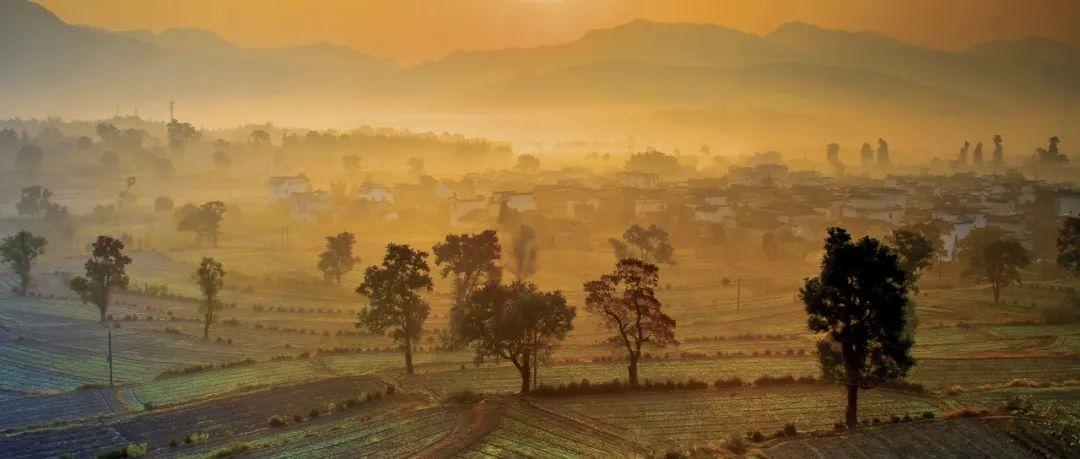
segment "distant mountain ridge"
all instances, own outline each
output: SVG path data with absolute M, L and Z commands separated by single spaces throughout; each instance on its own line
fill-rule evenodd
M 0 1 L 0 95 L 16 110 L 27 107 L 98 106 L 175 98 L 205 102 L 241 103 L 269 98 L 319 99 L 338 103 L 384 101 L 450 104 L 477 99 L 496 106 L 501 101 L 542 105 L 554 100 L 587 102 L 600 98 L 645 106 L 670 106 L 681 102 L 714 103 L 755 94 L 782 106 L 784 95 L 815 101 L 841 100 L 895 103 L 931 110 L 943 103 L 1071 107 L 1080 101 L 1080 52 L 1072 46 L 1043 39 L 1004 40 L 982 44 L 960 53 L 928 49 L 875 33 L 832 30 L 798 22 L 787 23 L 765 37 L 711 24 L 661 23 L 639 20 L 609 28 L 589 31 L 576 40 L 562 44 L 492 51 L 455 52 L 445 58 L 406 68 L 347 47 L 321 43 L 291 48 L 251 49 L 238 46 L 209 31 L 189 28 L 171 29 L 158 34 L 143 30 L 114 32 L 66 24 L 42 6 L 25 0 Z

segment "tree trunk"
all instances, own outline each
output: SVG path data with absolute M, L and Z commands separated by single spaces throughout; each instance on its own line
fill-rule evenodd
M 992 288 L 994 296 L 994 301 L 995 303 L 999 302 L 1000 292 L 1000 287 L 997 283 L 993 283 Z
M 412 357 L 412 352 L 411 339 L 406 337 L 405 342 L 405 357 L 406 373 L 410 375 L 414 374 L 414 370 Z
M 203 338 L 204 340 L 208 339 L 208 333 L 210 325 L 211 320 L 211 316 L 209 312 L 204 319 L 204 334 Z
M 111 333 L 111 327 L 107 329 L 108 354 L 107 359 L 109 370 L 109 383 L 110 389 L 114 387 L 113 370 L 113 358 L 112 354 Z
M 19 290 L 20 296 L 27 296 L 30 282 L 30 278 L 29 274 L 20 276 L 20 292 Z
M 628 382 L 630 386 L 634 387 L 638 387 L 638 367 L 639 353 L 631 352 L 629 356 L 628 375 Z
M 858 386 L 852 385 L 848 385 L 847 388 L 846 424 L 848 428 L 853 428 L 857 427 L 857 408 Z
M 522 379 L 521 388 L 521 394 L 525 395 L 530 392 L 530 379 L 531 375 L 530 356 L 528 350 L 523 357 L 522 362 L 518 368 Z

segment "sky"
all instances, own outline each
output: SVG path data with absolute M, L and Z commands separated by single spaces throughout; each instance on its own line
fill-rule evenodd
M 639 18 L 665 22 L 712 23 L 764 35 L 786 22 L 798 20 L 829 28 L 876 31 L 908 42 L 945 50 L 958 50 L 993 39 L 1040 36 L 1080 46 L 1080 0 L 286 0 L 38 0 L 65 21 L 116 30 L 147 29 L 159 32 L 172 27 L 194 27 L 211 30 L 228 40 L 247 47 L 272 47 L 300 45 L 324 41 L 349 46 L 373 55 L 407 64 L 437 59 L 457 50 L 487 50 L 569 42 L 591 29 L 610 27 Z

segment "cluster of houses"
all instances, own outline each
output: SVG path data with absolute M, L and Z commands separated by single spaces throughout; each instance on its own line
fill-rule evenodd
M 932 222 L 940 229 L 946 262 L 955 256 L 957 243 L 977 228 L 994 226 L 1030 246 L 1033 223 L 1066 216 L 1080 216 L 1080 192 L 1057 188 L 1045 182 L 1001 175 L 892 175 L 881 178 L 827 176 L 813 171 L 789 171 L 781 164 L 765 164 L 752 167 L 733 167 L 725 178 L 668 178 L 641 172 L 597 173 L 581 167 L 531 173 L 505 170 L 471 173 L 452 180 L 421 179 L 419 184 L 382 185 L 366 183 L 346 192 L 346 202 L 376 210 L 377 217 L 393 220 L 404 212 L 421 213 L 442 221 L 451 230 L 490 227 L 511 212 L 518 218 L 548 222 L 552 238 L 559 244 L 589 247 L 594 232 L 602 243 L 616 229 L 635 223 L 653 223 L 702 232 L 712 227 L 753 239 L 773 232 L 816 241 L 827 226 L 840 225 L 868 234 L 880 234 L 907 224 Z M 289 201 L 290 218 L 304 222 L 330 218 L 339 208 L 329 192 L 314 190 L 307 176 L 271 177 L 268 191 L 271 202 Z

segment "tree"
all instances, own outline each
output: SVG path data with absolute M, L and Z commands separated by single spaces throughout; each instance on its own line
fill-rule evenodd
M 538 268 L 538 247 L 536 243 L 536 233 L 532 228 L 523 224 L 519 226 L 518 230 L 512 237 L 512 243 L 508 251 L 508 257 L 507 270 L 514 274 L 517 281 L 525 281 L 537 272 Z
M 617 259 L 630 258 L 637 258 L 649 263 L 665 263 L 671 265 L 676 264 L 674 257 L 674 248 L 668 241 L 668 233 L 654 224 L 647 229 L 635 224 L 625 230 L 621 241 L 612 237 L 609 241 L 613 247 Z
M 257 147 L 269 146 L 271 143 L 271 139 L 270 135 L 267 131 L 260 129 L 256 129 L 249 134 L 249 142 L 253 145 Z
M 1060 228 L 1057 240 L 1057 247 L 1058 251 L 1057 260 L 1058 265 L 1066 269 L 1070 270 L 1075 274 L 1080 274 L 1080 218 L 1072 217 L 1067 217 Z
M 172 119 L 167 126 L 167 135 L 170 149 L 174 151 L 182 151 L 186 148 L 186 144 L 191 141 L 200 139 L 200 133 L 194 126 L 189 123 L 176 121 L 176 119 Z
M 462 309 L 475 291 L 487 284 L 500 282 L 502 273 L 497 263 L 501 256 L 501 249 L 496 232 L 493 229 L 474 234 L 451 234 L 446 236 L 444 241 L 435 245 L 432 251 L 435 256 L 435 264 L 441 267 L 440 275 L 444 278 L 451 277 L 452 286 L 454 291 L 454 302 L 451 314 L 451 327 L 456 333 Z
M 125 187 L 118 193 L 117 204 L 117 208 L 129 207 L 135 204 L 137 198 L 130 190 L 136 185 L 136 177 L 130 176 L 125 179 Z
M 900 266 L 908 273 L 909 289 L 918 292 L 916 282 L 921 275 L 923 270 L 931 266 L 934 262 L 936 246 L 933 242 L 917 230 L 906 228 L 901 228 L 895 230 L 887 236 L 887 241 L 896 251 L 900 259 Z
M 632 154 L 626 162 L 625 167 L 627 171 L 634 172 L 653 173 L 661 175 L 674 175 L 682 173 L 682 167 L 680 166 L 677 157 L 654 150 Z
M 534 284 L 517 281 L 509 286 L 491 282 L 475 293 L 462 311 L 460 330 L 462 340 L 472 345 L 479 361 L 491 357 L 509 360 L 518 370 L 521 377 L 521 394 L 527 394 L 530 389 L 530 378 L 535 360 L 540 353 L 548 355 L 558 341 L 563 340 L 572 328 L 576 311 L 559 291 L 540 292 Z
M 203 296 L 204 300 L 199 309 L 200 313 L 203 314 L 204 324 L 204 334 L 203 338 L 207 340 L 210 326 L 215 321 L 215 315 L 221 308 L 218 296 L 224 285 L 224 278 L 226 273 L 221 262 L 209 257 L 203 257 L 195 273 L 195 277 Z
M 988 244 L 1004 238 L 1006 234 L 999 227 L 987 226 L 982 228 L 977 228 L 973 230 L 965 237 L 956 243 L 956 258 L 971 263 L 971 259 Z
M 24 145 L 19 150 L 16 157 L 16 166 L 25 170 L 31 174 L 35 174 L 42 164 L 44 159 L 42 149 L 34 145 Z
M 48 242 L 45 238 L 36 236 L 28 231 L 24 230 L 5 238 L 0 245 L 0 261 L 9 266 L 12 271 L 20 278 L 18 293 L 22 296 L 26 296 L 32 280 L 31 271 L 33 261 L 45 252 L 45 248 Z
M 1036 149 L 1036 152 L 1039 163 L 1043 165 L 1051 165 L 1068 163 L 1069 158 L 1059 152 L 1059 147 L 1060 139 L 1056 136 L 1049 137 L 1049 143 L 1048 148 L 1045 149 L 1040 147 Z
M 414 343 L 418 342 L 425 321 L 431 308 L 420 294 L 421 290 L 432 291 L 433 285 L 427 260 L 428 253 L 415 250 L 407 245 L 390 243 L 387 247 L 386 254 L 381 266 L 371 266 L 366 269 L 363 283 L 355 289 L 359 294 L 368 297 L 370 306 L 360 312 L 357 327 L 366 327 L 371 333 L 382 333 L 390 329 L 389 336 L 404 347 L 405 355 L 406 374 L 414 374 L 412 355 Z
M 319 259 L 317 267 L 323 274 L 326 281 L 333 281 L 340 285 L 342 276 L 351 271 L 359 258 L 353 255 L 353 247 L 355 244 L 355 239 L 354 235 L 348 232 L 343 232 L 335 236 L 327 236 L 326 250 L 319 255 Z
M 16 204 L 16 210 L 21 215 L 33 216 L 48 215 L 49 213 L 58 211 L 61 206 L 51 201 L 52 193 L 50 190 L 39 185 L 34 185 L 21 188 L 20 200 Z
M 980 281 L 986 281 L 991 283 L 995 302 L 999 301 L 1001 288 L 1011 284 L 1021 282 L 1020 269 L 1030 265 L 1030 260 L 1025 249 L 1016 241 L 1012 239 L 998 239 L 976 247 L 970 257 L 966 274 Z
M 888 143 L 883 139 L 879 137 L 878 142 L 879 145 L 876 153 L 877 157 L 877 164 L 879 167 L 890 166 L 890 155 Z
M 874 158 L 875 154 L 873 149 L 869 143 L 864 143 L 860 149 L 860 153 L 861 163 L 863 168 L 869 168 L 874 162 Z
M 995 165 L 999 165 L 1003 164 L 1004 160 L 1004 155 L 1003 140 L 1002 136 L 1000 134 L 993 136 L 993 142 L 995 147 L 993 153 L 993 162 Z
M 214 163 L 216 169 L 221 170 L 226 170 L 230 168 L 232 163 L 231 158 L 228 154 L 223 151 L 219 150 L 215 150 L 213 154 L 212 159 Z
M 983 162 L 983 142 L 977 142 L 973 151 L 972 161 L 973 159 L 973 165 L 978 166 L 982 166 Z
M 123 253 L 124 245 L 121 241 L 107 236 L 98 236 L 91 249 L 91 255 L 84 266 L 85 275 L 74 278 L 70 283 L 70 288 L 78 295 L 84 304 L 92 304 L 99 309 L 101 324 L 106 327 L 108 339 L 108 353 L 109 379 L 110 387 L 113 386 L 113 377 L 111 331 L 111 326 L 106 322 L 108 309 L 110 304 L 111 288 L 124 288 L 128 285 L 129 279 L 126 273 L 126 266 L 131 263 L 131 259 Z
M 818 356 L 823 376 L 841 382 L 847 389 L 846 425 L 851 428 L 857 425 L 858 389 L 870 389 L 888 380 L 904 377 L 915 362 L 909 353 L 914 341 L 907 331 L 908 275 L 900 265 L 899 256 L 894 250 L 875 239 L 866 236 L 855 243 L 845 229 L 829 228 L 819 277 L 806 280 L 799 293 L 808 315 L 808 327 L 811 332 L 825 335 L 817 344 Z
M 102 142 L 112 142 L 120 136 L 121 131 L 112 124 L 103 122 L 96 125 L 96 132 Z
M 410 174 L 415 175 L 422 175 L 424 171 L 424 159 L 414 157 L 407 160 L 407 164 Z
M 212 201 L 203 204 L 182 218 L 178 224 L 178 230 L 196 232 L 197 243 L 201 244 L 204 240 L 209 241 L 213 247 L 218 247 L 218 241 L 220 234 L 220 224 L 223 219 L 223 215 L 226 211 L 225 205 L 220 201 Z
M 656 265 L 632 258 L 619 260 L 613 274 L 604 275 L 598 280 L 586 282 L 584 288 L 586 295 L 586 310 L 592 314 L 597 315 L 605 328 L 616 331 L 611 340 L 625 348 L 629 362 L 628 369 L 628 381 L 633 387 L 638 385 L 638 366 L 644 344 L 660 346 L 675 342 L 674 330 L 677 322 L 662 311 L 662 305 L 655 295 L 655 291 L 659 284 L 659 269 Z
M 516 170 L 527 173 L 533 173 L 540 169 L 540 160 L 535 156 L 526 154 L 518 156 L 515 166 Z
M 174 207 L 174 203 L 172 199 L 168 197 L 164 196 L 160 196 L 155 199 L 154 205 L 155 211 L 162 212 L 168 212 L 172 211 Z

